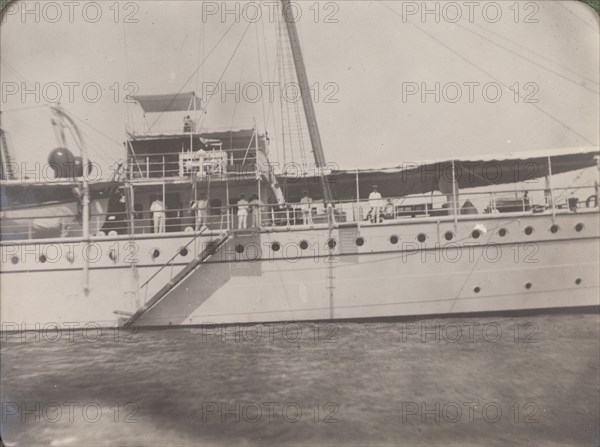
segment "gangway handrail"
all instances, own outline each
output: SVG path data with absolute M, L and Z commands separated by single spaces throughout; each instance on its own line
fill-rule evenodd
M 189 276 L 199 265 L 203 263 L 217 252 L 221 246 L 229 240 L 230 236 L 230 232 L 226 232 L 221 235 L 221 238 L 216 241 L 215 245 L 210 247 L 208 246 L 173 278 L 168 281 L 154 296 L 143 305 L 132 315 L 124 322 L 123 327 L 127 328 L 169 294 L 175 287 Z
M 201 236 L 204 234 L 207 229 L 205 225 L 198 234 L 195 235 L 185 246 L 181 247 L 177 250 L 176 254 L 160 267 L 160 269 L 153 274 L 149 279 L 140 286 L 140 289 L 142 289 L 148 285 L 155 277 L 167 267 L 170 266 L 173 261 L 180 255 L 182 248 L 187 248 Z

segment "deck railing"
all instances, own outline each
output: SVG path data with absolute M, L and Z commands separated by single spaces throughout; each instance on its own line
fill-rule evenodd
M 184 151 L 177 153 L 158 153 L 138 155 L 129 155 L 128 160 L 128 176 L 130 180 L 156 180 L 162 178 L 168 179 L 189 177 L 195 174 L 202 176 L 208 175 L 216 177 L 255 174 L 257 158 L 256 152 L 244 149 L 231 149 L 220 151 L 206 151 L 203 161 L 196 152 Z
M 337 201 L 332 204 L 335 224 L 352 223 L 367 225 L 419 218 L 442 218 L 451 216 L 457 220 L 483 215 L 513 213 L 530 214 L 548 212 L 576 212 L 583 209 L 599 207 L 596 187 L 571 187 L 567 188 L 554 188 L 553 193 L 554 201 L 547 190 L 529 190 L 528 193 L 509 191 L 461 193 L 459 205 L 454 213 L 447 195 L 435 194 L 381 199 L 379 221 L 373 216 L 374 206 L 368 199 Z M 272 228 L 328 225 L 328 214 L 323 201 L 316 201 L 309 205 L 298 203 L 249 205 L 246 228 Z M 194 233 L 203 229 L 216 232 L 240 229 L 237 204 L 222 207 L 209 207 L 204 223 L 199 221 L 195 211 L 188 208 L 165 210 L 164 233 Z M 66 215 L 49 217 L 40 215 L 18 218 L 2 218 L 1 231 L 2 240 L 40 239 L 48 237 L 48 231 L 39 231 L 55 225 L 54 237 L 77 237 L 77 228 L 81 228 L 81 216 Z M 90 215 L 91 226 L 100 229 L 93 235 L 97 237 L 155 234 L 160 230 L 155 228 L 153 213 L 149 210 L 131 212 L 112 212 Z

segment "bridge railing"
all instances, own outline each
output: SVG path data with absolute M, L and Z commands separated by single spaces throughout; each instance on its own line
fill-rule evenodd
M 179 153 L 173 152 L 166 152 L 147 154 L 129 155 L 128 160 L 128 176 L 130 180 L 142 181 L 147 180 L 183 178 L 195 175 L 202 177 L 211 176 L 220 177 L 238 175 L 255 175 L 255 164 L 257 160 L 256 151 L 244 148 L 217 151 L 204 151 L 203 155 L 198 152 L 183 151 Z

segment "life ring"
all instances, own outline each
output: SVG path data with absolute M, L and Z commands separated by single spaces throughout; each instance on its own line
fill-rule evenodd
M 586 201 L 586 206 L 587 208 L 591 208 L 590 203 L 593 201 L 594 204 L 593 207 L 594 208 L 598 207 L 598 199 L 597 195 L 592 195 L 588 197 Z

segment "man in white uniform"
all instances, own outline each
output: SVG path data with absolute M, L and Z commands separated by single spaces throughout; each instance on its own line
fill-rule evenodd
M 153 214 L 154 233 L 161 233 L 165 232 L 165 225 L 166 221 L 165 208 L 163 201 L 157 198 L 152 202 L 150 210 Z
M 251 227 L 260 227 L 262 224 L 262 214 L 264 205 L 257 195 L 255 194 L 250 202 L 251 216 L 252 217 L 251 222 Z
M 378 191 L 378 186 L 374 185 L 372 191 L 369 196 L 369 204 L 371 208 L 371 223 L 380 223 L 380 216 L 383 205 L 382 195 Z
M 304 194 L 300 201 L 302 213 L 303 223 L 305 225 L 312 225 L 312 199 L 308 196 L 308 192 L 304 190 L 303 194 Z
M 198 200 L 192 203 L 191 210 L 192 212 L 195 211 L 195 217 L 196 215 L 195 224 L 195 231 L 199 231 L 202 227 L 208 223 L 208 216 L 207 212 L 208 208 L 208 202 L 204 194 L 200 194 Z
M 238 229 L 246 229 L 247 227 L 248 208 L 249 204 L 245 198 L 245 194 L 242 193 L 240 196 L 240 199 L 237 204 L 238 212 L 237 210 L 238 222 Z

